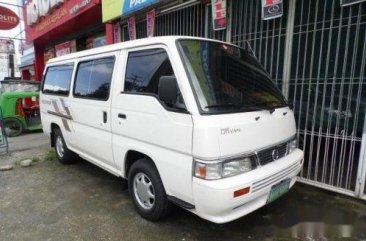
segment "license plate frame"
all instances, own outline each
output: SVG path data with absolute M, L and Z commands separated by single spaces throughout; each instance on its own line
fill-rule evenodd
M 282 181 L 281 182 L 276 184 L 272 186 L 266 202 L 267 204 L 272 202 L 276 200 L 282 196 L 289 191 L 289 187 L 290 185 L 291 179 L 286 179 Z

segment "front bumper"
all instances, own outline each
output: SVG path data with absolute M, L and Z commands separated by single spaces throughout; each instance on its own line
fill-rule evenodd
M 193 177 L 193 190 L 195 210 L 191 211 L 203 218 L 216 223 L 225 223 L 239 218 L 265 205 L 272 186 L 286 179 L 290 179 L 290 189 L 296 181 L 296 176 L 301 170 L 303 163 L 303 152 L 298 149 L 287 156 L 266 165 L 244 174 L 224 179 L 210 181 Z M 250 192 L 240 197 L 234 197 L 234 192 L 245 187 L 250 187 Z

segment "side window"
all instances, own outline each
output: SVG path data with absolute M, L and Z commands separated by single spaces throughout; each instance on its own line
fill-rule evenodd
M 43 84 L 42 91 L 44 93 L 49 94 L 53 94 L 66 96 L 69 94 L 70 84 L 73 70 L 73 66 L 74 65 L 70 64 L 68 65 L 52 66 L 47 69 Z
M 95 99 L 98 100 L 107 100 L 109 97 L 110 86 L 111 82 L 114 64 L 114 57 L 109 57 L 107 58 L 97 59 L 83 62 L 79 63 L 75 80 L 74 89 L 73 93 L 75 97 Z
M 129 53 L 128 58 L 126 74 L 125 79 L 125 85 L 124 90 L 127 92 L 134 92 L 158 94 L 158 88 L 159 80 L 161 76 L 170 76 L 174 75 L 170 61 L 168 55 L 164 49 L 148 49 L 150 50 L 137 51 Z

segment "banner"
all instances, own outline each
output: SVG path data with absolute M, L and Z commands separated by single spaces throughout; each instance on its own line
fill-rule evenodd
M 212 18 L 213 26 L 213 30 L 221 30 L 226 29 L 227 25 L 226 12 L 227 11 L 226 4 L 226 0 L 211 0 L 212 12 Z
M 135 40 L 136 38 L 136 30 L 135 17 L 133 16 L 128 19 L 128 28 L 129 36 L 130 40 Z
M 146 16 L 147 24 L 147 37 L 152 37 L 154 36 L 155 22 L 155 11 L 154 9 L 152 10 L 148 12 L 147 12 Z
M 121 36 L 121 27 L 119 22 L 118 22 L 114 24 L 113 25 L 113 31 L 114 39 L 114 43 L 118 43 L 122 41 Z
M 363 2 L 365 2 L 366 0 L 340 0 L 341 5 L 342 7 L 351 5 Z
M 283 15 L 283 4 L 282 0 L 262 0 L 262 19 L 264 20 L 268 20 L 280 17 Z

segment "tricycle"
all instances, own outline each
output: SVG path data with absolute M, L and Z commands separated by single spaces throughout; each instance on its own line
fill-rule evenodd
M 6 136 L 11 137 L 18 136 L 25 131 L 34 131 L 42 129 L 39 107 L 39 82 L 19 81 L 2 81 L 1 83 L 2 85 L 0 95 L 0 106 L 3 112 L 3 119 L 5 130 Z

